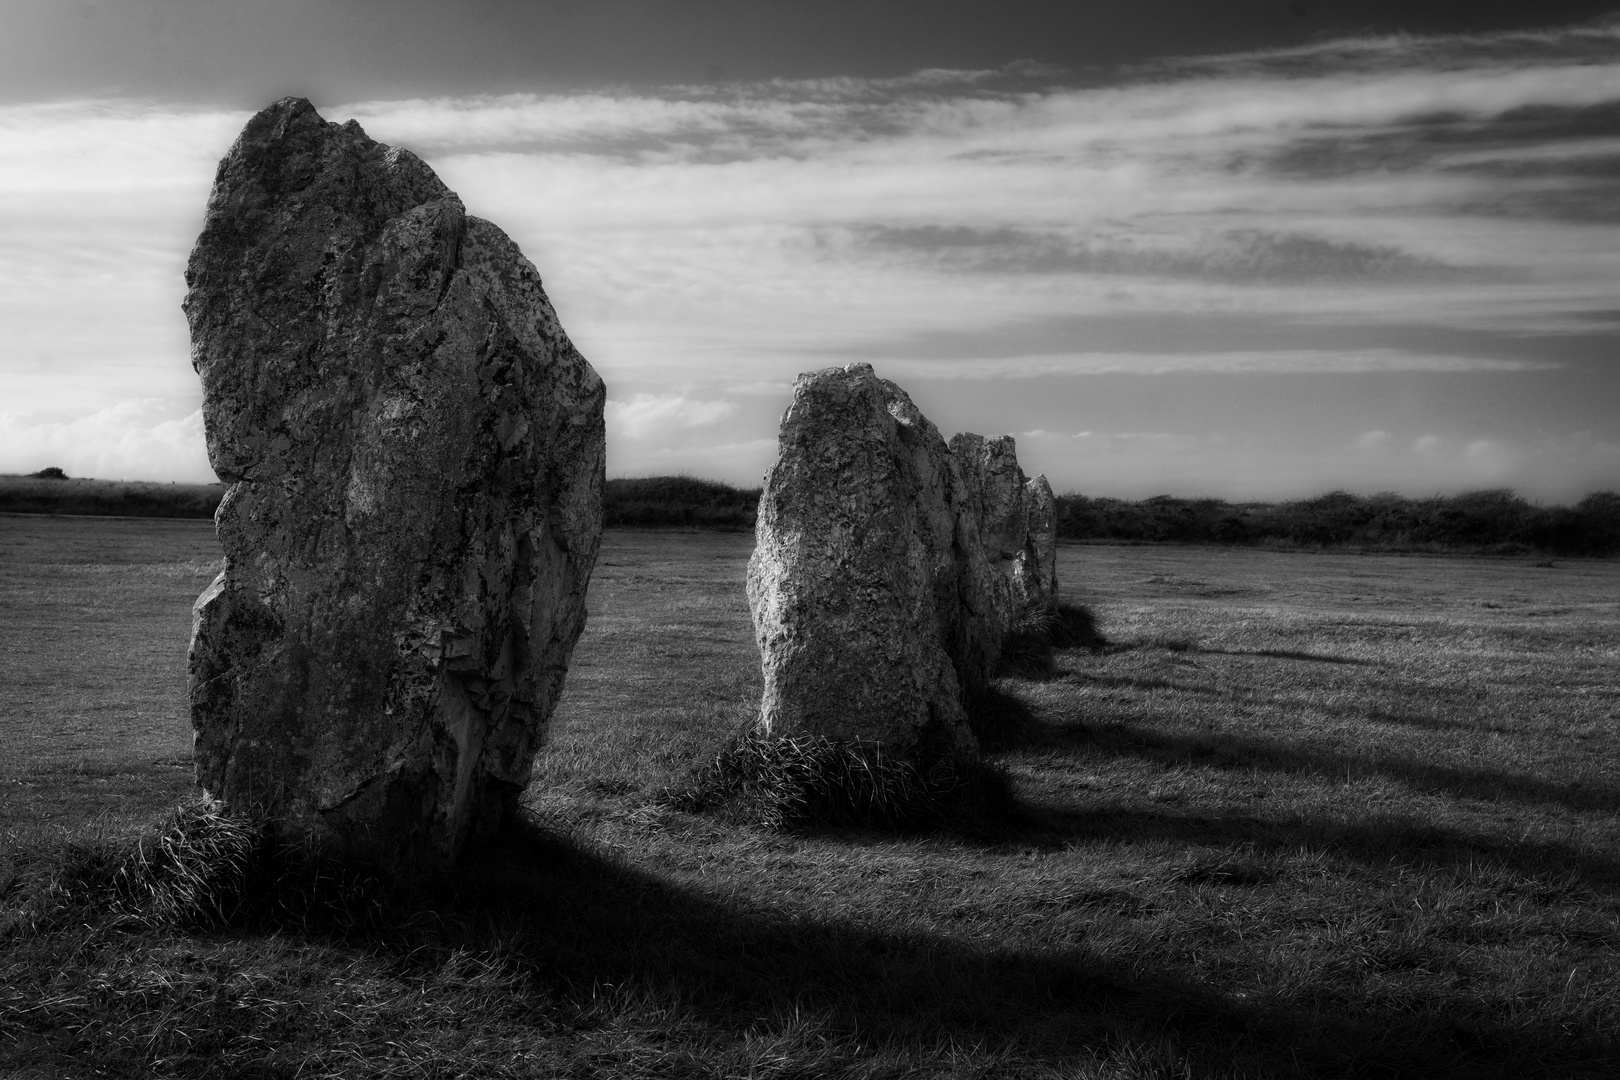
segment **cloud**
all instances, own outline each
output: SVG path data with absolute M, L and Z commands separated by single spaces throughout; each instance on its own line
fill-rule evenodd
M 1152 376 L 1195 373 L 1257 376 L 1287 374 L 1440 373 L 1451 374 L 1525 372 L 1550 369 L 1550 363 L 1500 358 L 1428 355 L 1391 350 L 1277 350 L 1266 352 L 1238 352 L 1120 353 L 1080 352 L 977 359 L 889 361 L 889 369 L 951 379 L 1028 378 L 1052 375 L 1118 374 Z
M 1610 363 L 1616 344 L 1615 329 L 1596 317 L 1570 321 L 1574 325 L 1553 329 L 1523 320 L 1499 327 L 1495 314 L 1482 310 L 1467 324 L 1382 321 L 1377 312 L 1329 312 L 1314 316 L 1267 312 L 1183 312 L 1127 309 L 1064 315 L 1043 315 L 947 329 L 927 329 L 890 338 L 855 338 L 837 346 L 836 354 L 850 359 L 988 363 L 987 372 L 998 370 L 996 362 L 1041 357 L 1089 356 L 1110 367 L 1128 363 L 1130 357 L 1180 357 L 1178 369 L 1195 370 L 1206 360 L 1212 369 L 1230 369 L 1234 357 L 1271 357 L 1285 364 L 1292 356 L 1296 368 L 1315 362 L 1327 368 L 1340 356 L 1346 368 L 1442 368 L 1456 361 L 1455 370 L 1546 370 L 1560 366 Z
M 1388 444 L 1390 437 L 1388 432 L 1380 429 L 1375 429 L 1365 433 L 1356 439 L 1354 446 L 1358 449 L 1366 450 L 1379 448 Z
M 212 482 L 216 479 L 207 460 L 201 410 L 177 416 L 175 403 L 166 399 L 128 399 L 86 416 L 64 421 L 45 421 L 0 413 L 0 472 L 28 473 L 53 465 L 64 469 L 69 475 L 116 479 Z
M 373 137 L 418 150 L 476 213 L 508 230 L 540 269 L 564 325 L 615 393 L 608 416 L 615 460 L 723 462 L 718 446 L 759 446 L 799 371 L 866 358 L 904 377 L 973 378 L 975 395 L 999 378 L 1162 376 L 1506 378 L 1610 361 L 1615 351 L 1620 239 L 1620 31 L 1588 27 L 1534 34 L 1340 40 L 1304 49 L 1173 61 L 1084 86 L 1053 70 L 929 71 L 898 79 L 827 78 L 567 95 L 497 95 L 322 105 L 328 119 L 358 118 Z M 115 100 L 0 107 L 0 371 L 14 410 L 87 421 L 122 401 L 195 394 L 181 315 L 182 272 L 215 167 L 246 114 Z M 1341 451 L 1365 430 L 1424 432 L 1383 417 L 1357 417 L 1322 435 Z M 1045 430 L 1102 429 L 1095 418 L 1040 418 Z M 1264 453 L 1241 459 L 1228 447 L 1232 467 L 1263 469 Z M 1179 402 L 1173 379 L 1156 390 Z
M 1094 432 L 1060 445 L 1042 445 L 1042 464 L 1025 472 L 1041 470 L 1053 477 L 1056 490 L 1136 499 L 1159 492 L 1184 496 L 1210 496 L 1244 500 L 1306 497 L 1339 488 L 1364 493 L 1392 491 L 1420 498 L 1438 493 L 1506 487 L 1566 506 L 1596 490 L 1616 490 L 1620 475 L 1620 440 L 1545 435 L 1524 439 L 1425 436 L 1408 442 L 1388 437 L 1374 444 L 1380 453 L 1351 461 L 1331 446 L 1294 446 L 1285 456 L 1263 435 L 1201 436 L 1167 432 Z
M 1274 285 L 1363 279 L 1389 281 L 1490 279 L 1500 275 L 1496 270 L 1450 266 L 1434 258 L 1417 257 L 1392 246 L 1373 246 L 1295 233 L 1277 233 L 1256 229 L 1197 231 L 1185 236 L 1139 238 L 1127 232 L 1073 236 L 1054 231 L 1030 232 L 1012 229 L 980 230 L 962 227 L 924 226 L 898 227 L 872 226 L 857 230 L 857 241 L 878 250 L 913 256 L 943 270 L 983 273 L 1072 273 L 1149 277 L 1205 278 L 1216 281 L 1268 283 Z
M 735 412 L 736 406 L 732 402 L 721 400 L 694 400 L 683 395 L 665 396 L 644 393 L 636 395 L 628 401 L 606 401 L 605 416 L 610 433 L 618 438 L 641 441 L 667 437 L 673 433 L 716 425 Z

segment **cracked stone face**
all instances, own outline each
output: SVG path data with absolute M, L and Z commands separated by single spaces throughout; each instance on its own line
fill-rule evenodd
M 470 836 L 494 828 L 514 807 L 563 686 L 600 537 L 604 470 L 603 383 L 565 335 L 533 266 L 498 227 L 466 214 L 459 199 L 415 155 L 371 141 L 356 123 L 327 124 L 304 99 L 283 99 L 253 117 L 220 165 L 187 275 L 193 365 L 202 379 L 209 459 L 228 489 L 215 519 L 226 567 L 196 604 L 189 667 L 198 784 L 233 808 L 259 810 L 325 849 L 383 862 L 450 863 Z

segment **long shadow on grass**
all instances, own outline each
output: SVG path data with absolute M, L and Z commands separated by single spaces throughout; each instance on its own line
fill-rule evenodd
M 901 932 L 724 901 L 681 889 L 528 824 L 485 852 L 439 909 L 447 935 L 440 947 L 479 947 L 493 940 L 507 955 L 578 995 L 605 984 L 644 986 L 659 999 L 680 1001 L 694 1020 L 730 1036 L 809 1012 L 833 1031 L 879 1047 L 972 1047 L 970 1056 L 1007 1057 L 1057 1066 L 1089 1051 L 1156 1063 L 1175 1075 L 1404 1076 L 1518 1075 L 1532 1066 L 1574 1076 L 1588 1060 L 1604 1060 L 1598 1046 L 1574 1044 L 1563 1030 L 1520 1027 L 1446 1012 L 1388 1015 L 1305 1008 L 1286 1000 L 1235 1002 L 1174 972 L 1142 972 L 1078 948 L 1035 953 L 984 949 L 918 931 Z
M 1219 655 L 1257 657 L 1343 665 L 1368 666 L 1376 666 L 1376 662 L 1358 658 L 1309 652 L 1297 650 L 1240 650 L 1222 649 L 1199 646 L 1196 651 L 1201 653 Z
M 1355 715 L 1371 722 L 1440 731 L 1463 731 L 1487 734 L 1512 735 L 1522 735 L 1523 731 L 1508 725 L 1477 721 L 1454 720 L 1444 716 L 1428 715 L 1416 712 L 1392 710 L 1378 705 L 1364 710 L 1329 706 L 1330 710 L 1341 715 Z
M 1096 652 L 1112 654 L 1158 649 L 1180 654 L 1195 654 L 1266 658 L 1354 666 L 1379 666 L 1377 661 L 1338 655 L 1279 649 L 1241 650 L 1216 648 L 1200 645 L 1187 638 L 1152 637 L 1143 640 L 1112 642 L 1098 636 L 1096 643 L 1086 646 Z
M 345 951 L 384 955 L 400 986 L 459 985 L 434 979 L 466 956 L 516 973 L 523 986 L 480 998 L 476 985 L 436 1002 L 445 1018 L 464 1005 L 504 1015 L 511 1038 L 546 1038 L 578 1074 L 847 1076 L 978 1075 L 1023 1072 L 1192 1077 L 1361 1077 L 1601 1076 L 1620 1048 L 1610 1035 L 1573 1036 L 1555 1023 L 1493 1017 L 1461 998 L 1431 1000 L 1412 1009 L 1351 1008 L 1332 996 L 1306 1003 L 1280 994 L 1234 999 L 1178 970 L 1106 958 L 1081 946 L 1009 951 L 857 918 L 709 894 L 668 882 L 531 821 L 522 821 L 451 875 L 416 885 L 408 897 L 340 883 L 306 887 L 298 870 L 257 890 L 209 937 L 268 934 L 278 950 L 302 940 Z M 86 1051 L 78 1030 L 154 1038 L 182 1012 L 213 1018 L 170 1064 L 174 1075 L 223 1075 L 212 1056 L 230 1049 L 242 1064 L 289 1035 L 255 1026 L 249 1010 L 183 1008 L 154 984 L 133 997 L 62 996 L 12 1012 L 42 1072 Z M 304 1041 L 349 1040 L 357 1053 L 387 1056 L 382 1039 L 404 1040 L 413 1055 L 455 1045 L 358 1027 L 343 1011 L 311 1007 L 297 1014 Z M 140 1076 L 141 1050 L 99 1047 L 110 1072 Z M 88 910 L 71 914 L 63 948 L 79 949 Z M 41 954 L 36 965 L 46 981 L 56 978 L 51 958 Z M 1095 1071 L 1078 1067 L 1092 1054 L 1113 1064 Z M 665 827 L 709 830 L 678 818 Z M 291 1065 L 251 1075 L 292 1075 Z M 139 965 L 141 947 L 124 950 Z
M 1059 847 L 1076 839 L 1163 839 L 1214 845 L 1247 844 L 1263 850 L 1330 849 L 1373 864 L 1466 865 L 1482 860 L 1498 860 L 1533 878 L 1574 874 L 1593 886 L 1610 887 L 1620 883 L 1620 860 L 1563 844 L 1500 839 L 1445 828 L 1395 815 L 1362 815 L 1354 820 L 1297 818 L 1278 820 L 1253 816 L 1128 810 L 1112 805 L 1077 807 L 1020 804 L 1003 826 L 1000 840 Z M 1176 768 L 1190 765 L 1248 771 L 1258 768 L 1291 773 L 1310 771 L 1336 778 L 1377 773 L 1466 795 L 1548 802 L 1546 787 L 1563 796 L 1570 788 L 1509 774 L 1481 773 L 1323 752 L 1229 735 L 1168 735 L 1119 725 L 1055 724 L 1037 717 L 1018 697 L 999 689 L 994 696 L 996 729 L 1005 737 L 982 740 L 989 751 L 1026 750 L 1140 758 Z M 1620 797 L 1608 789 L 1592 789 L 1593 803 L 1579 808 L 1609 809 Z
M 1393 864 L 1417 867 L 1443 866 L 1461 869 L 1499 863 L 1539 883 L 1551 894 L 1573 878 L 1583 886 L 1608 891 L 1620 886 L 1620 860 L 1567 844 L 1500 839 L 1438 826 L 1396 814 L 1362 815 L 1353 819 L 1297 816 L 1270 819 L 1254 815 L 1143 810 L 1106 805 L 1087 807 L 1040 805 L 1024 807 L 1030 821 L 1021 839 L 1028 844 L 1060 848 L 1077 840 L 1124 841 L 1165 840 L 1214 848 L 1244 847 L 1255 851 L 1284 853 L 1305 850 L 1328 852 L 1381 868 Z
M 1061 678 L 1077 686 L 1130 690 L 1169 690 L 1178 694 L 1220 701 L 1242 700 L 1232 687 L 1187 679 L 1183 680 L 1152 674 L 1118 674 L 1070 669 L 1061 673 Z M 1519 729 L 1477 720 L 1458 720 L 1410 711 L 1395 711 L 1376 705 L 1369 707 L 1361 703 L 1339 704 L 1332 701 L 1310 700 L 1309 706 L 1339 717 L 1437 730 L 1464 731 L 1498 734 L 1519 734 Z M 1418 695 L 1430 708 L 1438 710 L 1450 704 L 1473 706 L 1479 701 L 1477 691 L 1472 687 L 1448 688 L 1390 680 L 1384 684 L 1384 692 L 1391 697 L 1411 700 Z M 1291 704 L 1306 704 L 1302 698 L 1279 695 L 1270 700 L 1274 706 L 1285 707 Z M 1371 664 L 1367 660 L 1314 658 L 1332 664 Z M 1264 656 L 1266 653 L 1234 653 L 1221 650 L 1198 650 L 1203 654 Z
M 1167 765 L 1314 774 L 1341 777 L 1384 776 L 1418 790 L 1468 798 L 1560 806 L 1576 810 L 1612 813 L 1620 809 L 1620 789 L 1608 786 L 1558 782 L 1517 773 L 1408 760 L 1387 755 L 1344 753 L 1319 749 L 1308 744 L 1260 739 L 1229 733 L 1180 734 L 1146 730 L 1121 723 L 1092 724 L 1074 723 L 1063 725 L 1037 724 L 1038 733 L 1022 744 L 1143 759 Z

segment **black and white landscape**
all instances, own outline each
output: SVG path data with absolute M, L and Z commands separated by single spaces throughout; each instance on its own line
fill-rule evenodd
M 1620 1063 L 1620 159 L 1620 12 L 1614 5 L 1145 0 L 1139 4 L 686 1 L 16 0 L 0 8 L 0 1075 L 24 1077 L 1613 1077 Z

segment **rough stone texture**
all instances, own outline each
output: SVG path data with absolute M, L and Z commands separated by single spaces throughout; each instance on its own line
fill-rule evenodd
M 771 735 L 813 734 L 929 753 L 972 752 L 977 746 L 967 724 L 963 701 L 986 682 L 999 649 L 996 590 L 1006 586 L 985 560 L 977 519 L 957 468 L 941 436 L 898 386 L 875 376 L 870 365 L 856 364 L 800 376 L 781 426 L 778 461 L 765 478 L 747 587 L 765 679 L 760 725 Z
M 1023 617 L 1049 607 L 1057 598 L 1055 500 L 1044 476 L 1026 479 L 1017 461 L 1015 440 L 1009 435 L 986 437 L 962 432 L 951 439 L 950 449 L 960 468 L 972 505 L 977 513 L 985 555 L 1007 585 L 1001 616 L 1004 629 L 1012 626 Z
M 226 568 L 196 603 L 189 667 L 198 784 L 233 807 L 260 809 L 324 849 L 385 862 L 448 863 L 469 835 L 497 826 L 525 785 L 584 619 L 584 595 L 600 538 L 604 470 L 603 383 L 566 338 L 533 267 L 495 225 L 466 215 L 459 200 L 415 155 L 371 141 L 356 123 L 328 124 L 302 99 L 283 99 L 253 117 L 220 165 L 187 275 L 193 363 L 202 380 L 209 457 L 228 489 L 215 519 Z

